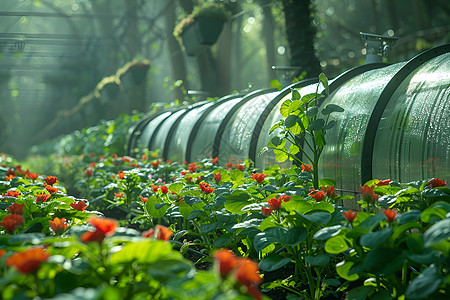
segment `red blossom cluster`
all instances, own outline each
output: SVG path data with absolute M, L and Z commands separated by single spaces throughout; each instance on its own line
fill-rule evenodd
M 106 218 L 93 217 L 88 220 L 90 224 L 95 227 L 96 231 L 89 231 L 85 233 L 81 236 L 81 241 L 86 242 L 84 243 L 91 242 L 96 242 L 101 243 L 105 237 L 113 235 L 117 226 L 117 222 L 114 220 Z
M 371 203 L 376 202 L 379 196 L 379 195 L 374 193 L 374 190 L 375 186 L 371 186 L 365 185 L 364 186 L 360 188 L 363 198 L 364 201 L 368 203 L 373 202 Z
M 270 207 L 271 208 L 263 207 L 261 210 L 262 214 L 266 216 L 270 215 L 273 209 L 278 210 L 280 210 L 282 202 L 286 202 L 290 201 L 291 197 L 292 196 L 284 195 L 283 195 L 278 198 L 271 198 L 267 200 Z
M 54 220 L 49 220 L 49 224 L 52 230 L 58 235 L 62 234 L 67 228 L 67 224 L 65 222 L 65 218 L 61 218 L 55 217 Z
M 84 200 L 80 201 L 79 201 L 75 203 L 70 203 L 70 206 L 74 209 L 80 211 L 84 211 L 87 207 L 88 206 L 85 202 Z
M 269 176 L 262 173 L 253 173 L 252 175 L 252 179 L 256 180 L 259 184 L 260 183 L 263 181 L 264 181 L 265 177 Z
M 352 210 L 347 211 L 349 212 L 344 212 L 342 213 L 345 218 L 346 218 L 349 223 L 353 223 L 353 222 L 357 215 L 357 212 Z
M 51 185 L 51 186 L 57 182 L 57 177 L 53 176 L 46 176 L 48 177 L 44 178 L 44 182 L 45 181 L 47 185 Z
M 190 163 L 188 166 L 188 171 L 192 173 L 195 173 L 198 167 L 196 163 L 197 162 L 192 162 L 194 163 Z
M 221 181 L 222 175 L 223 174 L 217 173 L 213 173 L 214 175 L 214 180 L 217 184 L 218 183 Z
M 12 214 L 4 217 L 2 222 L 0 222 L 0 226 L 3 226 L 8 233 L 13 234 L 18 227 L 25 222 L 22 216 L 17 214 Z
M 205 182 L 201 182 L 199 185 L 200 189 L 206 194 L 209 194 L 213 192 L 214 191 L 214 187 L 213 189 L 209 184 Z
M 244 287 L 246 288 L 248 294 L 252 295 L 256 300 L 262 299 L 262 295 L 258 289 L 257 285 L 261 283 L 262 279 L 258 273 L 259 269 L 257 263 L 247 258 L 241 258 L 237 257 L 229 250 L 224 248 L 216 252 L 214 256 L 221 276 L 222 278 L 226 278 L 231 275 Z
M 313 171 L 311 165 L 307 164 L 302 164 L 301 167 L 302 172 L 308 172 L 312 173 Z
M 446 185 L 445 180 L 436 178 L 433 178 L 433 179 L 429 181 L 430 187 L 432 188 L 441 187 Z

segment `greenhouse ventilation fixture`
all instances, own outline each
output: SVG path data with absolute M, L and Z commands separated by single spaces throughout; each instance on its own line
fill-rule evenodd
M 345 108 L 344 113 L 332 115 L 337 125 L 327 132 L 326 145 L 321 156 L 319 176 L 337 179 L 337 186 L 356 191 L 361 185 L 372 178 L 393 180 L 404 182 L 435 177 L 450 181 L 450 148 L 449 141 L 450 117 L 450 43 L 425 51 L 408 61 L 389 65 L 381 63 L 369 63 L 349 70 L 330 81 L 330 95 L 322 101 L 321 106 L 333 103 Z M 269 129 L 281 118 L 280 107 L 285 100 L 291 98 L 291 89 L 298 89 L 302 95 L 316 91 L 317 80 L 306 79 L 290 85 L 280 91 L 273 89 L 263 89 L 244 94 L 231 94 L 214 101 L 200 102 L 190 106 L 166 111 L 144 117 L 130 131 L 128 146 L 128 155 L 139 155 L 146 149 L 154 150 L 161 149 L 160 155 L 168 160 L 194 162 L 206 157 L 218 157 L 223 164 L 249 158 L 255 162 L 255 167 L 261 169 L 277 163 L 273 152 L 258 153 L 278 131 L 269 134 Z M 280 163 L 281 167 L 289 167 L 288 163 Z

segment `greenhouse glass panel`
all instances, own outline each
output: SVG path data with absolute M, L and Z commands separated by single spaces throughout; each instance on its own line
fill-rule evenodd
M 137 144 L 137 148 L 141 150 L 149 149 L 149 145 L 151 138 L 153 135 L 158 125 L 172 113 L 170 112 L 165 112 L 156 117 L 147 124 L 143 130 L 138 140 Z
M 186 110 L 186 108 L 182 109 L 175 112 L 166 119 L 163 122 L 161 126 L 157 132 L 156 132 L 154 137 L 150 142 L 150 144 L 149 149 L 153 150 L 157 150 L 158 148 L 162 153 L 167 136 L 170 129 L 174 123 Z

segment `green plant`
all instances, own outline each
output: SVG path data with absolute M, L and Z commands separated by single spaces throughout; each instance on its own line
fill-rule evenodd
M 272 137 L 264 151 L 272 149 L 276 155 L 275 159 L 279 162 L 283 162 L 287 160 L 292 160 L 296 163 L 306 165 L 306 161 L 312 165 L 313 185 L 315 189 L 319 189 L 319 161 L 322 151 L 326 144 L 325 136 L 327 131 L 336 125 L 334 120 L 329 121 L 330 114 L 334 112 L 344 112 L 343 108 L 334 104 L 329 104 L 325 107 L 321 109 L 318 100 L 325 96 L 318 92 L 320 82 L 323 86 L 327 96 L 329 92 L 328 81 L 326 77 L 323 73 L 319 75 L 319 83 L 316 88 L 316 92 L 301 96 L 298 90 L 292 89 L 292 98 L 285 101 L 280 108 L 280 112 L 283 118 L 271 127 L 270 134 L 276 129 L 281 129 L 279 135 Z M 302 158 L 298 157 L 298 153 L 302 153 Z

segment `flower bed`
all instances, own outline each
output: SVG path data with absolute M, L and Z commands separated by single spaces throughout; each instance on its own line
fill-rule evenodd
M 0 253 L 1 274 L 0 287 L 3 299 L 40 297 L 44 298 L 123 299 L 154 298 L 169 299 L 246 299 L 357 298 L 397 298 L 416 299 L 448 296 L 448 280 L 450 191 L 442 180 L 434 179 L 407 183 L 373 180 L 361 187 L 360 211 L 349 211 L 342 206 L 342 200 L 349 196 L 341 196 L 332 179 L 318 179 L 318 188 L 314 189 L 311 167 L 283 169 L 273 165 L 262 172 L 251 168 L 252 162 L 223 162 L 210 158 L 197 162 L 182 164 L 163 160 L 150 154 L 138 159 L 125 156 L 85 156 L 64 162 L 66 168 L 76 167 L 76 184 L 75 197 L 69 194 L 55 176 L 43 176 L 23 169 L 3 154 L 0 171 L 1 236 Z

